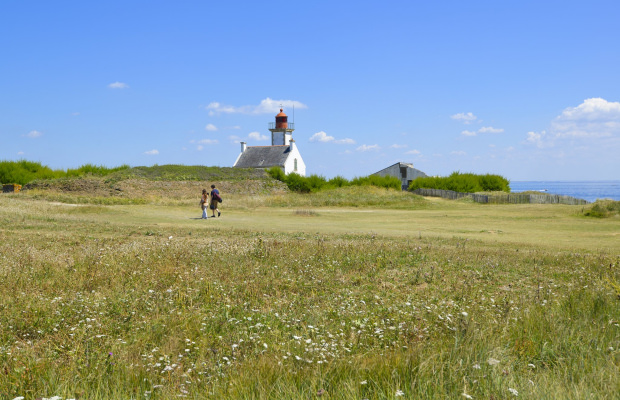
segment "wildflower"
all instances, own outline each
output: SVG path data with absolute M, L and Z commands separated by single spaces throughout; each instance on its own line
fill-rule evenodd
M 367 380 L 365 380 L 360 383 L 362 385 L 366 385 L 367 384 Z
M 509 387 L 508 391 L 515 396 L 518 396 L 518 391 L 516 389 L 510 388 Z
M 492 358 L 489 358 L 487 362 L 488 362 L 489 365 L 496 365 L 500 363 L 500 361 L 496 359 Z
M 460 313 L 462 314 L 461 315 L 464 317 L 468 317 L 468 313 L 464 311 Z
M 529 365 L 528 363 L 528 367 L 529 367 L 533 369 L 537 367 L 535 365 L 530 363 Z
M 395 396 L 398 397 L 404 396 L 404 392 L 402 390 L 398 389 L 395 393 Z
M 477 369 L 481 369 L 481 366 L 478 364 L 474 364 L 472 367 L 472 368 Z
M 467 399 L 472 399 L 474 398 L 470 395 L 465 393 L 461 393 L 463 394 L 461 395 Z

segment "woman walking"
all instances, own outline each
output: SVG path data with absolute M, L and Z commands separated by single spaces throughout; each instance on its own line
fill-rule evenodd
M 200 203 L 202 210 L 202 219 L 207 219 L 208 217 L 207 213 L 208 207 L 208 193 L 206 189 L 202 189 L 202 195 Z

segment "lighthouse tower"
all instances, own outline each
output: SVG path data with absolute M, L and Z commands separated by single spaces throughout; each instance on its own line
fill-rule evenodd
M 280 113 L 276 115 L 275 119 L 275 123 L 270 121 L 269 126 L 269 130 L 272 135 L 272 146 L 281 145 L 289 145 L 292 138 L 292 133 L 294 130 L 294 123 L 288 123 L 288 116 L 284 113 L 282 108 L 280 108 Z
M 293 123 L 289 123 L 287 115 L 280 108 L 280 113 L 276 115 L 276 121 L 269 123 L 269 130 L 272 135 L 272 142 L 271 146 L 247 146 L 247 142 L 240 142 L 241 146 L 241 151 L 233 167 L 242 168 L 255 168 L 266 169 L 276 166 L 282 169 L 285 174 L 295 173 L 305 177 L 306 166 L 292 136 L 294 129 Z

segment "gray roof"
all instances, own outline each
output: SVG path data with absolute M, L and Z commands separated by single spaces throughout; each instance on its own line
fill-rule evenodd
M 275 166 L 284 166 L 285 163 L 290 153 L 290 145 L 277 145 L 275 146 L 255 146 L 247 147 L 245 151 L 240 156 L 238 160 L 234 166 L 241 168 L 269 168 Z

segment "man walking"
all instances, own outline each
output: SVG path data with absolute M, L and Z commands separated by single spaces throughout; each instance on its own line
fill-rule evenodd
M 213 183 L 211 186 L 212 191 L 211 189 L 210 196 L 211 196 L 210 209 L 211 209 L 213 214 L 212 217 L 215 217 L 216 210 L 217 212 L 217 217 L 220 217 L 221 213 L 218 208 L 218 205 L 222 200 L 220 196 L 219 191 Z

